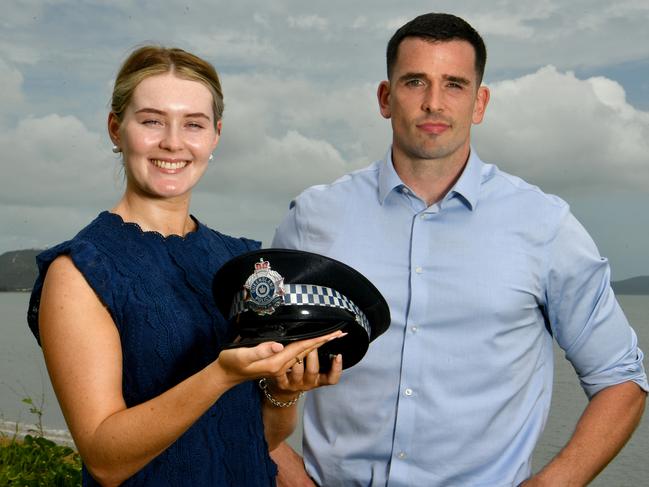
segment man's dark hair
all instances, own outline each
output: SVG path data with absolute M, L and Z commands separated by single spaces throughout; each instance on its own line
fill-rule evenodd
M 443 13 L 427 13 L 419 16 L 405 24 L 396 31 L 388 43 L 386 56 L 388 80 L 391 77 L 394 65 L 397 59 L 399 45 L 406 37 L 416 37 L 433 42 L 438 41 L 465 40 L 473 46 L 475 53 L 475 68 L 477 76 L 478 85 L 481 83 L 485 67 L 487 54 L 484 42 L 480 35 L 474 28 L 461 18 L 454 15 Z

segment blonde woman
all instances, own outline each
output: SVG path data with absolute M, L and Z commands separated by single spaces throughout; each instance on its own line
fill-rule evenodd
M 84 485 L 175 486 L 275 486 L 276 467 L 267 454 L 293 430 L 296 418 L 295 398 L 299 391 L 337 382 L 343 367 L 338 357 L 327 375 L 305 369 L 303 358 L 318 354 L 316 348 L 341 332 L 284 346 L 269 341 L 252 348 L 221 350 L 232 338 L 225 319 L 218 311 L 212 296 L 212 279 L 217 269 L 231 257 L 259 247 L 258 241 L 229 237 L 208 228 L 189 213 L 191 191 L 205 172 L 220 139 L 224 103 L 218 76 L 211 64 L 183 50 L 149 46 L 136 49 L 123 64 L 116 78 L 107 129 L 116 152 L 122 154 L 126 177 L 125 194 L 112 210 L 104 212 L 72 239 L 42 253 L 38 259 L 40 273 L 30 302 L 29 325 L 41 344 L 52 382 L 68 425 L 84 463 Z M 272 402 L 261 395 L 252 378 L 269 377 Z

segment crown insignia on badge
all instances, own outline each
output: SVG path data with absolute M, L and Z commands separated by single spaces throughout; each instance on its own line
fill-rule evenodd
M 271 270 L 270 263 L 262 259 L 254 264 L 255 269 L 252 275 L 250 275 L 244 284 L 245 296 L 244 300 L 246 308 L 254 312 L 259 315 L 271 315 L 284 301 L 283 297 L 285 293 L 283 287 L 284 279 L 278 272 Z

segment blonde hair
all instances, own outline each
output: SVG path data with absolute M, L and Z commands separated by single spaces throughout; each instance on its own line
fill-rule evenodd
M 210 90 L 213 99 L 214 125 L 222 118 L 224 108 L 223 95 L 219 77 L 214 67 L 208 62 L 190 53 L 178 48 L 167 48 L 160 46 L 147 45 L 134 50 L 124 62 L 117 75 L 114 86 L 111 103 L 111 109 L 118 121 L 122 122 L 124 112 L 131 100 L 135 89 L 141 81 L 151 76 L 172 72 L 180 78 L 200 82 Z

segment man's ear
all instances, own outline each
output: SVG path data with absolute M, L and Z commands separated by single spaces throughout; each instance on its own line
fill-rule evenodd
M 484 86 L 480 86 L 477 93 L 472 116 L 472 120 L 473 124 L 478 124 L 482 122 L 488 103 L 490 99 L 490 91 L 488 87 Z
M 379 85 L 377 91 L 377 97 L 379 105 L 381 115 L 387 119 L 391 118 L 390 97 L 390 82 L 387 80 L 383 80 Z

